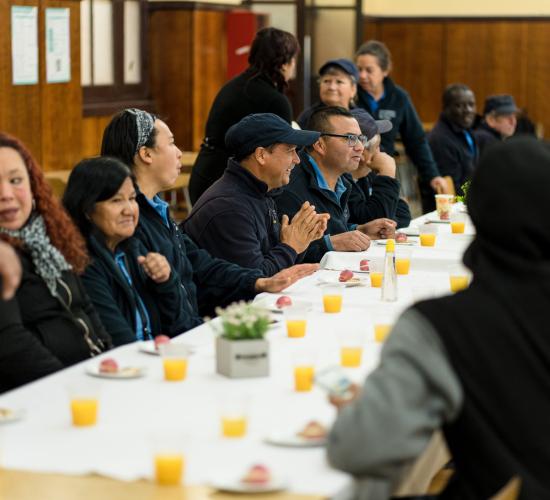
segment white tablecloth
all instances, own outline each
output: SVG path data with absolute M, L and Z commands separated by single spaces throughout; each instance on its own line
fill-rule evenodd
M 265 443 L 264 439 L 273 432 L 294 432 L 313 418 L 330 425 L 336 411 L 328 404 L 325 393 L 316 387 L 309 393 L 294 393 L 292 360 L 298 350 L 308 350 L 314 354 L 317 368 L 339 363 L 339 333 L 360 326 L 366 335 L 362 368 L 346 370 L 353 380 L 359 382 L 377 365 L 381 345 L 374 342 L 372 331 L 373 316 L 376 310 L 385 309 L 393 319 L 413 301 L 414 286 L 428 284 L 440 293 L 448 293 L 448 266 L 458 261 L 472 236 L 451 235 L 448 226 L 443 226 L 434 249 L 414 246 L 410 276 L 400 276 L 398 283 L 399 301 L 391 304 L 380 302 L 380 289 L 363 286 L 344 289 L 343 311 L 339 314 L 323 314 L 319 279 L 338 276 L 338 271 L 323 270 L 293 285 L 284 294 L 313 303 L 313 310 L 309 313 L 306 339 L 288 339 L 282 322 L 269 332 L 271 355 L 271 375 L 265 378 L 232 380 L 215 374 L 214 335 L 208 323 L 181 336 L 177 340 L 196 346 L 196 352 L 190 358 L 187 379 L 180 383 L 163 382 L 161 358 L 139 352 L 136 344 L 123 346 L 103 356 L 115 357 L 120 364 L 147 367 L 147 376 L 132 380 L 101 380 L 100 413 L 98 424 L 90 429 L 71 427 L 67 385 L 77 380 L 92 380 L 85 372 L 86 363 L 98 363 L 98 359 L 81 363 L 0 397 L 0 406 L 25 410 L 22 420 L 0 426 L 0 459 L 5 468 L 69 474 L 96 473 L 123 480 L 152 476 L 152 442 L 157 434 L 167 432 L 182 440 L 186 461 L 186 483 L 203 484 L 220 477 L 240 477 L 248 466 L 255 463 L 266 463 L 277 476 L 287 478 L 291 492 L 332 496 L 350 484 L 350 477 L 328 467 L 323 448 L 298 449 L 277 447 Z M 233 394 L 249 398 L 249 431 L 244 439 L 225 439 L 220 436 L 219 400 Z M 384 247 L 373 244 L 365 254 L 333 253 L 326 259 L 335 268 L 351 268 L 356 260 L 384 255 Z M 273 301 L 277 297 L 265 294 L 259 298 Z M 368 281 L 368 275 L 359 275 Z

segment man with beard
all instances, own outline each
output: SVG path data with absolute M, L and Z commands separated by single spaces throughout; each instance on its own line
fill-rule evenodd
M 428 140 L 435 159 L 442 176 L 451 176 L 453 180 L 457 194 L 462 194 L 461 187 L 470 177 L 478 158 L 478 148 L 475 137 L 471 130 L 475 118 L 476 108 L 475 96 L 471 89 L 463 84 L 450 84 L 443 93 L 443 110 L 438 120 L 429 135 Z

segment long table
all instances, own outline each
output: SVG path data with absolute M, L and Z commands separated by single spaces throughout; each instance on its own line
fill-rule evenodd
M 97 364 L 102 357 L 83 362 L 1 396 L 0 406 L 24 410 L 24 416 L 18 421 L 0 426 L 0 462 L 6 470 L 0 476 L 0 485 L 17 477 L 35 479 L 96 475 L 137 484 L 152 477 L 151 441 L 158 432 L 169 433 L 182 441 L 186 460 L 185 484 L 201 486 L 208 485 L 215 479 L 240 477 L 249 465 L 259 463 L 268 464 L 275 476 L 286 479 L 289 495 L 308 495 L 332 497 L 350 486 L 351 478 L 328 465 L 323 448 L 289 448 L 270 445 L 264 440 L 274 433 L 292 433 L 314 418 L 329 426 L 335 416 L 335 410 L 327 401 L 326 393 L 316 387 L 309 393 L 296 393 L 293 389 L 293 359 L 300 350 L 313 353 L 317 368 L 339 363 L 339 332 L 362 325 L 365 335 L 363 362 L 360 368 L 346 370 L 351 379 L 359 383 L 378 363 L 381 345 L 375 342 L 372 330 L 375 311 L 385 308 L 393 319 L 413 302 L 415 285 L 430 283 L 436 293 L 448 293 L 448 269 L 457 263 L 472 238 L 471 228 L 463 235 L 452 235 L 448 226 L 441 223 L 435 248 L 413 246 L 411 273 L 398 279 L 398 302 L 381 303 L 379 289 L 369 287 L 367 275 L 356 274 L 368 284 L 344 289 L 343 311 L 338 314 L 323 314 L 319 281 L 337 278 L 340 266 L 354 269 L 362 258 L 375 258 L 384 254 L 384 246 L 373 243 L 367 253 L 331 253 L 326 264 L 336 270 L 323 269 L 293 285 L 284 293 L 293 299 L 310 302 L 313 308 L 308 317 L 308 330 L 305 339 L 288 339 L 283 321 L 277 322 L 267 335 L 270 342 L 271 376 L 254 379 L 228 379 L 215 373 L 215 320 L 200 326 L 174 340 L 192 346 L 196 352 L 190 357 L 187 379 L 176 384 L 163 381 L 161 358 L 140 351 L 137 344 L 125 345 L 102 356 L 113 357 L 122 365 L 146 367 L 146 377 L 130 380 L 101 380 L 100 412 L 98 425 L 87 429 L 71 427 L 67 385 L 92 378 L 84 372 L 88 366 Z M 245 397 L 249 403 L 248 433 L 243 439 L 229 439 L 220 437 L 220 400 L 229 397 Z M 262 294 L 257 300 L 272 302 L 278 295 Z M 26 498 L 23 494 L 6 497 L 15 500 Z M 150 484 L 154 491 L 167 491 Z

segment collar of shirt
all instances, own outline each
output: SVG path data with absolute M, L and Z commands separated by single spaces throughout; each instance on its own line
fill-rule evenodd
M 321 171 L 313 158 L 309 154 L 308 158 L 313 168 L 319 188 L 329 193 L 339 204 L 343 194 L 346 192 L 346 187 L 340 176 L 338 179 L 334 191 L 330 189 Z
M 152 199 L 145 197 L 147 201 L 151 206 L 162 218 L 165 225 L 169 227 L 168 210 L 169 204 L 163 200 L 156 194 Z

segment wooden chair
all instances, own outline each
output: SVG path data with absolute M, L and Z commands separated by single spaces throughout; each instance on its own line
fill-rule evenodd
M 516 500 L 518 499 L 521 487 L 521 480 L 518 476 L 513 476 L 508 482 L 497 494 L 493 496 L 490 500 Z

